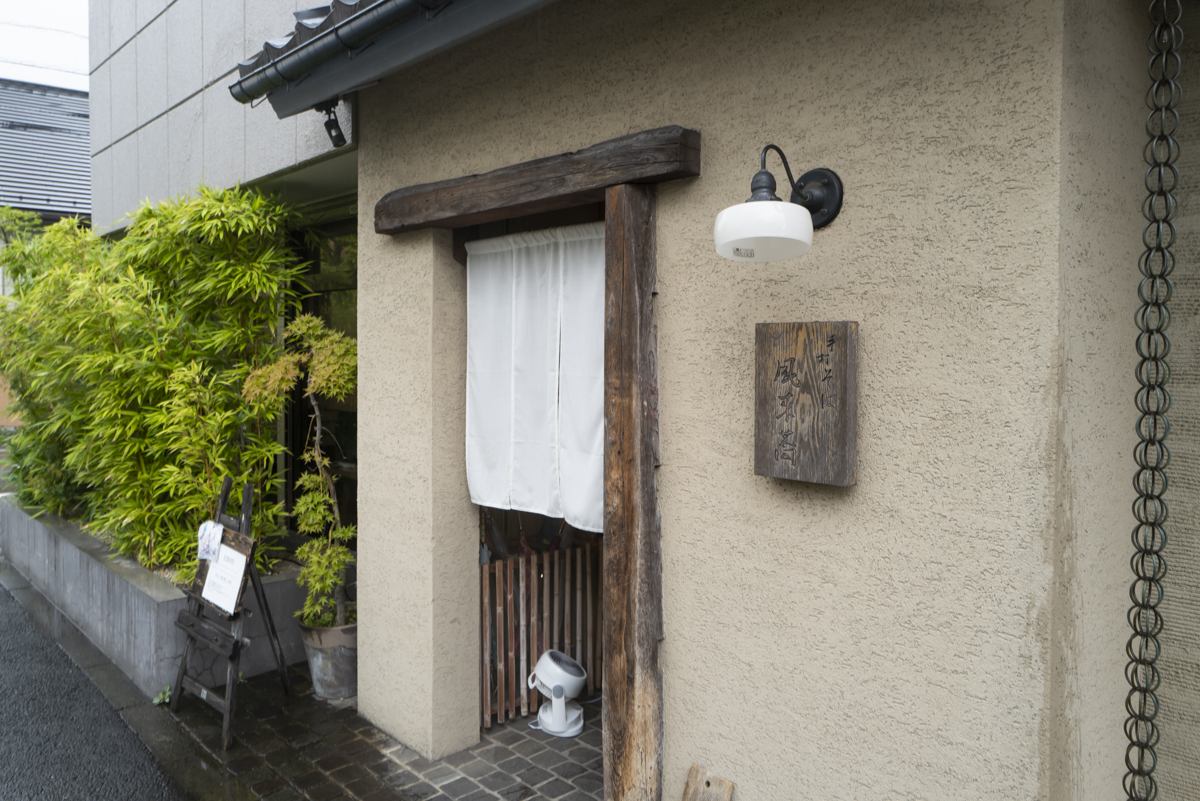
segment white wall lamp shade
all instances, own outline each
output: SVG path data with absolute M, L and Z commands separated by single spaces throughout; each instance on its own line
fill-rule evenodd
M 819 168 L 804 173 L 798 182 L 793 178 L 787 159 L 777 146 L 770 144 L 762 149 L 760 168 L 751 181 L 752 196 L 744 203 L 729 207 L 718 214 L 714 226 L 714 245 L 719 255 L 730 260 L 745 262 L 770 262 L 796 258 L 809 253 L 813 239 L 813 231 L 830 223 L 838 214 L 842 205 L 843 189 L 840 179 L 831 169 Z M 766 153 L 775 149 L 783 162 L 791 190 L 790 201 L 784 202 L 775 194 L 776 180 L 766 168 Z
M 718 214 L 714 227 L 714 241 L 718 254 L 727 259 L 744 262 L 770 262 L 796 258 L 804 255 L 810 250 L 813 237 L 812 215 L 803 206 L 783 201 L 745 202 L 729 207 Z

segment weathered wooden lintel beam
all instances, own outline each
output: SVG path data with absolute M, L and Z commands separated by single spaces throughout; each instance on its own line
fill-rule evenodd
M 667 126 L 609 140 L 582 150 L 530 161 L 481 174 L 407 187 L 389 192 L 376 204 L 375 231 L 381 234 L 395 234 L 427 227 L 455 228 L 604 201 L 606 187 L 622 184 L 650 184 L 700 175 L 700 133 L 678 126 Z

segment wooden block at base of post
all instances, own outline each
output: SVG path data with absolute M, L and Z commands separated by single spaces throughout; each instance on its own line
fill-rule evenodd
M 708 771 L 693 764 L 690 769 L 681 801 L 731 801 L 734 785 L 730 782 L 715 775 Z

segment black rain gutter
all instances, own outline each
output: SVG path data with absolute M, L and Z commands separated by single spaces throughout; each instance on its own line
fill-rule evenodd
M 277 58 L 230 86 L 231 94 L 246 104 L 251 98 L 265 96 L 279 119 L 311 111 L 314 106 L 356 91 L 432 56 L 463 45 L 467 41 L 499 26 L 512 23 L 523 16 L 557 0 L 445 0 L 434 7 L 432 0 L 384 0 L 345 20 L 338 28 L 338 36 L 330 36 L 332 29 Z M 363 28 L 356 28 L 353 35 L 345 30 L 347 25 L 376 9 L 389 13 L 388 21 L 368 35 Z M 332 40 L 321 59 L 301 54 L 325 39 Z M 248 90 L 251 78 L 260 83 L 252 96 Z M 341 42 L 353 43 L 350 50 Z
M 407 17 L 414 16 L 423 8 L 418 0 L 381 0 L 296 48 L 287 52 L 229 86 L 232 97 L 244 105 L 266 95 L 276 88 L 301 79 L 315 68 L 342 53 L 356 49 L 377 33 Z

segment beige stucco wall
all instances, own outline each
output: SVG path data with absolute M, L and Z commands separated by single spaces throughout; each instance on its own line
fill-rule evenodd
M 1099 799 L 1120 796 L 1126 741 L 1123 733 L 1126 655 L 1130 544 L 1134 432 L 1134 326 L 1142 221 L 1139 211 L 1143 195 L 1144 93 L 1147 87 L 1145 36 L 1149 29 L 1144 7 L 1133 2 L 1068 0 L 1064 16 L 1060 266 L 1061 415 L 1057 531 L 1047 554 L 1053 569 L 1055 598 L 1050 608 L 1051 657 L 1047 696 L 1053 715 L 1042 730 L 1053 750 L 1046 768 L 1054 798 Z
M 478 673 L 479 605 L 476 513 L 465 491 L 462 461 L 465 438 L 465 393 L 466 341 L 465 272 L 452 258 L 449 233 L 424 231 L 404 238 L 370 240 L 385 247 L 379 258 L 359 264 L 359 319 L 369 323 L 359 334 L 359 404 L 359 463 L 359 494 L 360 530 L 357 555 L 361 655 L 359 666 L 360 709 L 411 746 L 426 754 L 446 755 L 477 741 L 479 728 Z
M 662 467 L 657 472 L 663 536 L 665 736 L 663 798 L 679 798 L 689 764 L 699 762 L 736 783 L 736 798 L 1101 798 L 1119 789 L 1122 607 L 1113 597 L 1128 556 L 1128 366 L 1113 350 L 1129 342 L 1128 212 L 1107 183 L 1136 176 L 1137 128 L 1109 122 L 1106 113 L 1133 102 L 1125 65 L 1105 60 L 1133 51 L 1120 13 L 1066 23 L 1058 3 L 762 2 L 559 3 L 362 92 L 360 99 L 360 405 L 360 489 L 361 711 L 408 744 L 434 756 L 474 743 L 478 640 L 476 531 L 465 484 L 461 427 L 463 287 L 445 234 L 374 235 L 373 204 L 391 188 L 489 170 L 669 123 L 703 133 L 703 176 L 659 187 L 658 300 Z M 752 474 L 753 324 L 764 321 L 844 319 L 860 321 L 859 484 L 846 490 L 763 479 Z M 719 209 L 745 198 L 759 149 L 772 140 L 800 167 L 831 166 L 846 182 L 846 208 L 805 259 L 763 266 L 721 261 L 712 250 L 711 225 Z M 1064 30 L 1104 51 L 1063 50 Z M 1064 82 L 1088 99 L 1064 103 Z

